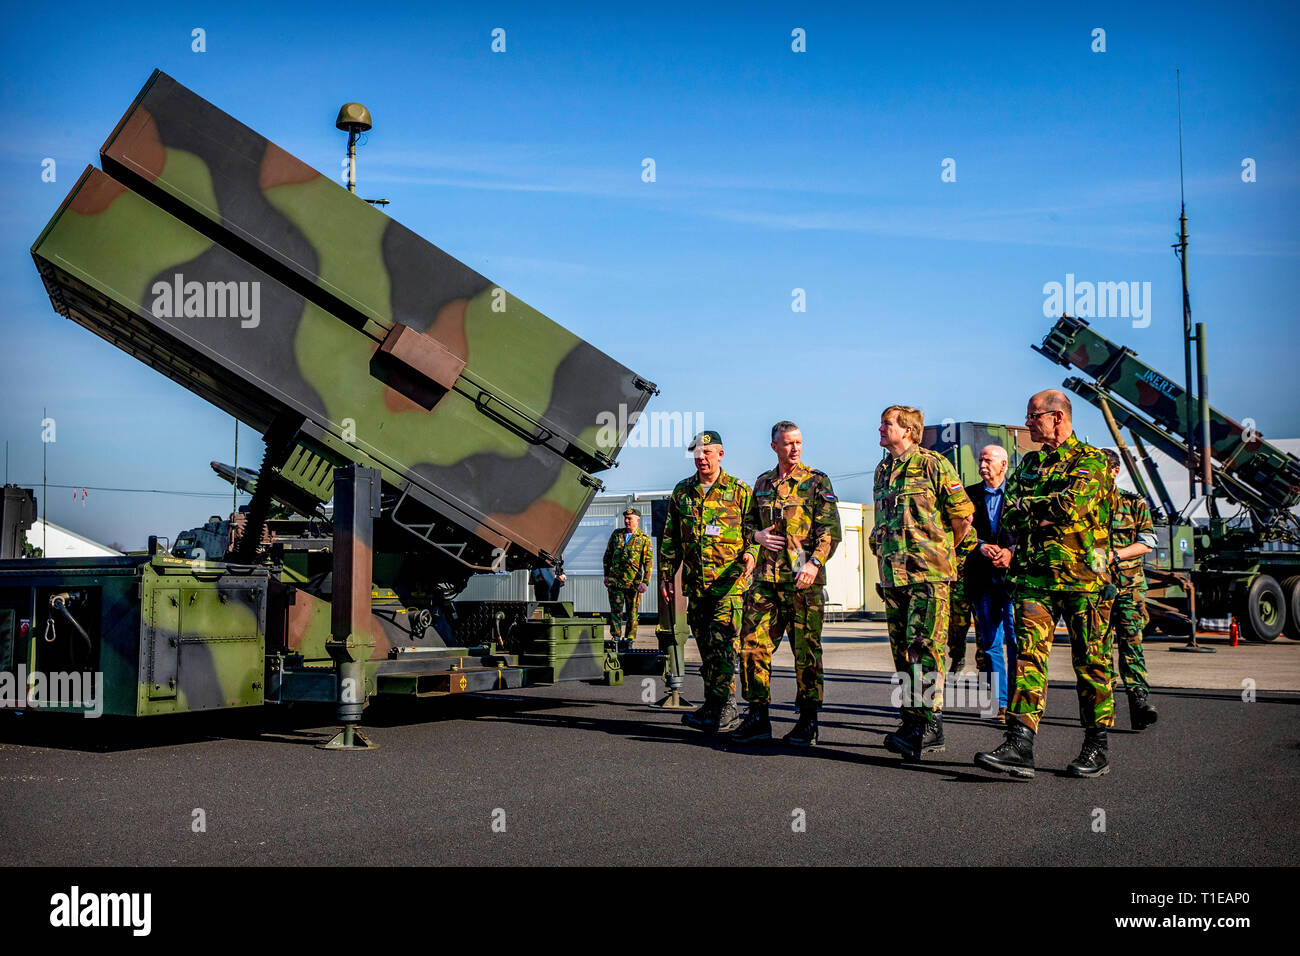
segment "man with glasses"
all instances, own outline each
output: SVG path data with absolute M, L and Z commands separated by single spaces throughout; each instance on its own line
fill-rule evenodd
M 1093 777 L 1108 772 L 1108 730 L 1115 720 L 1106 629 L 1101 610 L 1115 594 L 1109 571 L 1112 480 L 1103 452 L 1080 441 L 1073 432 L 1071 404 L 1065 394 L 1052 388 L 1030 398 L 1026 418 L 1031 438 L 1043 447 L 1026 455 L 1009 480 L 1001 523 L 1019 536 L 1010 563 L 1017 651 L 1015 687 L 1007 714 L 1006 740 L 994 750 L 976 754 L 976 764 L 1025 779 L 1034 776 L 1033 742 L 1045 709 L 1049 656 L 1057 620 L 1063 618 L 1070 638 L 1084 742 L 1079 756 L 1066 768 L 1072 776 Z

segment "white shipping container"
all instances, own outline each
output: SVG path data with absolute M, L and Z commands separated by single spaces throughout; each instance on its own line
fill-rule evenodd
M 642 512 L 642 528 L 652 534 L 651 503 L 669 498 L 669 491 L 597 496 L 580 522 L 564 552 L 566 582 L 559 599 L 574 603 L 575 613 L 609 613 L 608 596 L 603 584 L 603 555 L 611 532 L 623 526 L 623 510 L 632 505 Z M 883 603 L 874 589 L 879 579 L 875 560 L 866 544 L 874 524 L 874 509 L 869 505 L 838 501 L 843 538 L 827 565 L 827 610 L 832 619 L 842 615 L 883 614 Z M 460 598 L 466 600 L 532 600 L 532 590 L 527 585 L 527 571 L 517 571 L 507 574 L 473 576 Z M 658 574 L 657 553 L 649 584 L 639 606 L 642 614 L 658 614 Z

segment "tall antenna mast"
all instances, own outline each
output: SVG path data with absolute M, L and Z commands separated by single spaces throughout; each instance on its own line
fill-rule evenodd
M 1183 317 L 1183 339 L 1185 359 L 1185 379 L 1184 420 L 1188 453 L 1186 464 L 1189 481 L 1189 501 L 1196 497 L 1197 468 L 1195 463 L 1196 432 L 1193 408 L 1192 345 L 1193 340 L 1188 275 L 1187 252 L 1188 239 L 1185 206 L 1183 148 L 1181 113 L 1181 70 L 1176 70 L 1178 113 L 1180 183 L 1180 225 L 1179 240 L 1173 247 L 1181 265 Z M 1207 455 L 1208 449 L 1202 449 L 1201 453 Z

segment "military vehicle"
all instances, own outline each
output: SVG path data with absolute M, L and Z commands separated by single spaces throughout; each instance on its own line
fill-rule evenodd
M 1204 459 L 1188 446 L 1189 412 L 1184 389 L 1137 359 L 1136 353 L 1099 335 L 1084 319 L 1064 315 L 1034 349 L 1056 363 L 1083 371 L 1089 378 L 1067 377 L 1062 386 L 1101 409 L 1135 488 L 1147 500 L 1156 528 L 1158 547 L 1145 558 L 1151 630 L 1194 636 L 1193 620 L 1235 618 L 1246 639 L 1271 642 L 1281 634 L 1300 640 L 1300 520 L 1294 510 L 1300 503 L 1300 460 L 1207 404 L 1203 416 L 1208 422 L 1210 455 Z M 983 445 L 1000 444 L 1008 449 L 1011 469 L 1034 447 L 1024 426 L 945 421 L 925 428 L 922 445 L 946 455 L 967 485 L 978 482 L 977 456 Z M 1204 475 L 1208 463 L 1211 494 L 1192 499 L 1180 510 L 1172 500 L 1148 444 Z M 1203 526 L 1193 522 L 1189 515 L 1204 501 L 1210 514 Z M 1220 500 L 1240 506 L 1237 514 L 1221 515 Z M 1132 453 L 1121 432 L 1128 427 L 1138 455 Z
M 969 486 L 982 480 L 978 468 L 978 457 L 981 450 L 988 445 L 999 445 L 1006 449 L 1008 457 L 1008 473 L 1016 467 L 1025 454 L 1038 448 L 1031 440 L 1027 427 L 973 422 L 957 422 L 946 420 L 937 425 L 926 426 L 923 431 L 922 447 L 938 452 L 952 463 L 963 484 Z
M 1063 366 L 1080 370 L 1086 377 L 1067 377 L 1062 386 L 1101 409 L 1136 489 L 1146 498 L 1156 524 L 1159 547 L 1146 557 L 1147 575 L 1153 585 L 1146 599 L 1155 626 L 1173 633 L 1193 632 L 1196 619 L 1234 616 L 1246 638 L 1270 642 L 1283 633 L 1300 641 L 1300 547 L 1300 520 L 1294 510 L 1300 503 L 1300 459 L 1265 440 L 1260 432 L 1231 419 L 1204 401 L 1190 402 L 1184 389 L 1137 358 L 1137 353 L 1100 336 L 1085 320 L 1065 315 L 1058 320 L 1035 351 Z M 1145 449 L 1148 443 L 1203 477 L 1204 493 L 1179 510 L 1174 504 L 1155 463 Z M 1206 393 L 1204 325 L 1198 323 L 1197 334 L 1202 398 Z M 1203 527 L 1190 520 L 1191 512 L 1203 501 L 1209 516 Z M 1139 453 L 1136 459 L 1128 449 L 1122 430 L 1129 429 Z M 1224 515 L 1220 500 L 1238 506 L 1237 514 Z M 1196 403 L 1199 407 L 1200 439 L 1194 444 L 1185 436 L 1197 436 Z M 1144 481 L 1137 458 L 1141 461 L 1151 482 Z
M 538 566 L 559 555 L 628 435 L 597 424 L 602 411 L 632 424 L 658 388 L 166 75 L 155 71 L 101 148 L 102 170 L 88 166 L 31 249 L 55 310 L 167 376 L 262 434 L 266 449 L 236 543 L 223 555 L 197 555 L 199 535 L 180 558 L 152 538 L 147 556 L 0 563 L 0 668 L 103 673 L 103 713 L 140 716 L 311 701 L 337 703 L 343 745 L 356 745 L 361 708 L 373 694 L 432 696 L 580 679 L 617 682 L 622 675 L 599 622 L 574 618 L 569 605 L 452 601 L 474 572 Z M 332 498 L 327 537 L 266 535 L 271 509 L 318 518 Z M 359 121 L 346 107 L 337 124 L 354 140 Z

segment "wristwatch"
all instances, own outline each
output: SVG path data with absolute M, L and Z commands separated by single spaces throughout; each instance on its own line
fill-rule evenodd
M 809 559 L 811 563 L 812 563 L 820 569 L 824 567 L 823 562 L 818 558 L 814 556 Z

